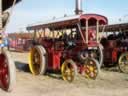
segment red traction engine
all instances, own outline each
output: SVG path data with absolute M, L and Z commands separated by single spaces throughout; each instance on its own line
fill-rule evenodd
M 10 13 L 8 9 L 14 7 L 16 3 L 17 3 L 22 0 L 0 0 L 0 88 L 1 88 L 6 91 L 11 91 L 13 89 L 13 85 L 14 85 L 16 79 L 15 72 L 15 66 L 12 58 L 10 54 L 6 49 L 5 51 L 5 45 L 6 45 L 4 41 L 7 37 L 8 38 L 7 36 L 5 39 L 5 30 L 8 23 L 8 20 L 10 19 L 8 19 L 10 15 Z
M 101 42 L 104 47 L 104 65 L 108 67 L 114 66 L 118 66 L 119 70 L 124 73 L 128 73 L 128 33 L 124 31 L 120 32 L 113 32 L 113 34 L 108 35 L 107 38 L 102 38 Z M 123 27 L 123 24 L 122 25 Z M 127 25 L 128 27 L 128 24 Z
M 62 77 L 65 81 L 66 80 L 70 82 L 73 81 L 74 78 L 77 73 L 79 73 L 88 78 L 92 79 L 96 79 L 97 76 L 100 68 L 100 66 L 99 61 L 101 64 L 102 60 L 102 53 L 99 46 L 99 25 L 102 25 L 107 24 L 107 19 L 103 16 L 95 14 L 84 14 L 82 15 L 78 15 L 67 17 L 60 18 L 45 22 L 45 23 L 28 26 L 27 29 L 29 31 L 34 31 L 34 47 L 31 48 L 29 60 L 29 67 L 32 74 L 36 75 L 41 74 L 45 74 L 47 70 L 61 71 Z M 96 26 L 98 28 L 94 29 L 92 26 Z

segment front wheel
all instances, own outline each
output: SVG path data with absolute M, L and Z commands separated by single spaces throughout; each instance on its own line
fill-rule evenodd
M 72 82 L 74 79 L 77 73 L 77 67 L 74 61 L 70 59 L 69 60 L 65 60 L 61 67 L 61 71 L 62 77 L 65 81 Z
M 119 58 L 118 66 L 120 71 L 124 73 L 127 73 L 128 75 L 128 52 L 121 54 L 121 56 Z
M 13 88 L 15 84 L 16 80 L 16 74 L 15 65 L 13 59 L 11 57 L 10 53 L 7 51 L 3 51 L 5 52 L 0 53 L 0 86 L 3 90 L 7 91 L 11 91 Z
M 94 79 L 92 80 L 96 79 L 97 75 L 98 76 L 100 69 L 100 68 L 99 64 L 97 60 L 93 58 L 86 58 L 84 61 L 83 68 L 82 69 L 82 73 L 81 74 L 85 77 L 89 79 Z

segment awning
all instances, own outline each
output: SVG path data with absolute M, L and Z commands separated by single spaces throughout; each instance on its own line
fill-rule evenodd
M 122 31 L 120 32 L 127 31 L 128 31 L 128 23 L 121 23 L 119 24 L 114 24 L 110 25 L 102 26 L 99 27 L 100 32 L 103 32 L 101 31 L 106 32 L 118 32 Z M 96 27 L 95 26 L 95 28 L 96 28 Z

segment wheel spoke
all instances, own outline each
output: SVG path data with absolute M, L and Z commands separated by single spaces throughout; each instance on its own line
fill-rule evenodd
M 69 82 L 70 80 L 70 82 L 74 79 L 74 75 L 71 71 L 70 69 L 70 71 L 67 78 Z
M 119 63 L 117 64 L 119 64 L 119 68 L 121 72 L 128 73 L 128 53 L 125 53 L 121 55 L 119 59 Z
M 85 59 L 85 64 L 82 66 L 84 67 L 83 72 L 85 77 L 91 79 L 95 79 L 97 77 L 98 71 L 96 63 L 93 59 L 87 59 L 86 61 Z
M 62 65 L 61 70 L 63 79 L 69 82 L 72 82 L 74 79 L 75 74 L 75 70 L 72 64 L 73 61 L 69 60 L 66 60 Z

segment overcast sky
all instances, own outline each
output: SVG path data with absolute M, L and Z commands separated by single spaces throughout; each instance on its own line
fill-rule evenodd
M 64 16 L 64 14 L 70 15 L 74 15 L 75 4 L 75 0 L 21 0 L 23 1 L 15 6 L 15 7 L 9 23 L 7 28 L 7 32 L 11 32 L 22 31 L 27 25 L 41 21 L 44 21 L 53 18 L 54 16 L 57 17 L 55 18 Z M 83 9 L 84 13 L 95 13 L 100 14 L 106 16 L 109 20 L 109 24 L 113 23 L 117 23 L 119 22 L 119 18 L 121 18 L 123 19 L 121 20 L 126 22 L 128 19 L 128 0 L 83 0 Z

